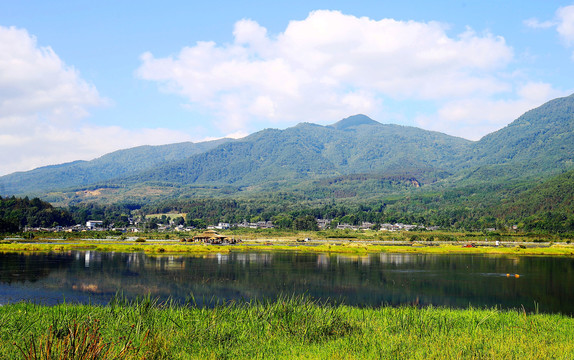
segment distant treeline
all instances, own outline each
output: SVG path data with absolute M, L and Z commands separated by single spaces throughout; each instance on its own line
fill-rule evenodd
M 63 209 L 58 209 L 38 199 L 0 198 L 0 232 L 17 232 L 25 227 L 47 227 L 83 224 L 88 220 L 103 220 L 104 224 L 125 227 L 135 221 L 146 222 L 152 230 L 158 223 L 167 223 L 170 219 L 146 219 L 144 215 L 153 214 L 186 213 L 185 220 L 174 215 L 172 219 L 178 224 L 201 227 L 222 222 L 233 224 L 244 222 L 272 221 L 276 227 L 286 229 L 313 230 L 317 227 L 311 219 L 332 219 L 332 226 L 339 224 L 359 225 L 365 221 L 373 224 L 394 223 L 413 224 L 458 230 L 513 229 L 550 233 L 574 233 L 574 169 L 541 183 L 523 182 L 505 182 L 467 185 L 448 189 L 425 190 L 414 193 L 367 199 L 318 199 L 299 193 L 279 192 L 267 192 L 255 197 L 233 199 L 228 198 L 178 199 L 146 204 L 130 203 L 107 205 L 82 203 Z
M 55 208 L 52 205 L 37 198 L 32 199 L 11 197 L 4 198 L 0 197 L 0 232 L 17 232 L 21 230 L 26 226 L 35 227 L 44 227 L 67 226 L 75 223 L 70 213 L 66 210 Z

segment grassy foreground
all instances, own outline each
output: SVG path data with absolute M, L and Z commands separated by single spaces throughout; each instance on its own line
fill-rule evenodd
M 480 310 L 476 309 L 456 310 L 441 308 L 417 308 L 411 307 L 367 309 L 319 304 L 306 298 L 298 297 L 281 299 L 270 303 L 232 303 L 210 309 L 159 303 L 146 299 L 133 302 L 117 301 L 105 306 L 74 305 L 66 304 L 50 307 L 26 303 L 0 306 L 0 359 L 257 359 L 459 359 L 463 358 L 486 359 L 570 359 L 574 357 L 574 319 L 559 315 L 527 314 L 521 311 Z

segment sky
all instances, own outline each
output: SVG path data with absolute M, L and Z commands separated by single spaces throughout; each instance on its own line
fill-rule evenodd
M 304 121 L 327 125 L 356 114 L 364 114 L 380 122 L 412 126 L 474 140 L 506 126 L 522 114 L 552 99 L 574 93 L 574 1 L 401 1 L 215 1 L 95 1 L 24 0 L 0 2 L 0 175 L 77 160 L 90 160 L 113 151 L 141 145 L 157 145 L 189 141 L 197 142 L 226 137 L 239 138 L 266 128 L 284 129 Z

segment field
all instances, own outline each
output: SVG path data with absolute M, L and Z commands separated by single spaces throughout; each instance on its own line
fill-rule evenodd
M 528 314 L 519 309 L 512 311 L 501 311 L 494 309 L 477 309 L 455 310 L 443 308 L 390 307 L 362 309 L 339 305 L 320 304 L 304 297 L 286 297 L 270 303 L 257 302 L 220 304 L 212 308 L 201 308 L 193 305 L 193 299 L 185 306 L 162 303 L 146 298 L 131 302 L 116 300 L 105 306 L 96 306 L 64 304 L 52 307 L 23 303 L 0 307 L 0 359 L 44 359 L 53 358 L 86 359 L 105 358 L 128 359 L 397 359 L 405 358 L 420 359 L 570 359 L 574 357 L 574 319 L 559 315 Z
M 182 242 L 178 240 L 166 240 L 137 238 L 127 239 L 38 239 L 32 241 L 23 239 L 6 239 L 0 242 L 0 251 L 9 252 L 22 251 L 26 252 L 83 250 L 133 252 L 143 251 L 149 254 L 183 254 L 222 253 L 248 251 L 287 251 L 354 254 L 387 252 L 405 253 L 461 254 L 524 255 L 574 256 L 574 245 L 567 243 L 502 242 L 498 247 L 494 241 L 473 242 L 463 241 L 378 241 L 328 239 L 330 240 L 312 240 L 308 242 L 299 242 L 290 238 L 273 239 L 265 238 L 245 239 L 242 243 L 231 245 L 211 245 L 199 243 Z
M 165 218 L 175 219 L 176 218 L 181 217 L 185 219 L 185 218 L 187 214 L 185 213 L 162 213 L 160 214 L 150 214 L 145 216 L 146 219 L 150 219 L 154 218 L 156 219 L 160 219 L 165 216 Z

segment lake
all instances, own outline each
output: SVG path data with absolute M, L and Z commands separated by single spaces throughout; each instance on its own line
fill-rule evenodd
M 275 299 L 281 295 L 305 294 L 315 299 L 363 307 L 376 307 L 387 305 L 447 306 L 457 308 L 478 307 L 523 308 L 527 310 L 570 315 L 574 314 L 574 259 L 563 257 L 526 257 L 471 255 L 397 254 L 382 253 L 358 256 L 287 252 L 243 252 L 194 256 L 148 256 L 143 253 L 110 253 L 90 251 L 73 251 L 65 253 L 0 254 L 0 305 L 25 300 L 46 304 L 73 302 L 105 304 L 118 292 L 131 299 L 144 295 L 183 302 L 192 299 L 199 305 L 211 306 L 228 300 Z

